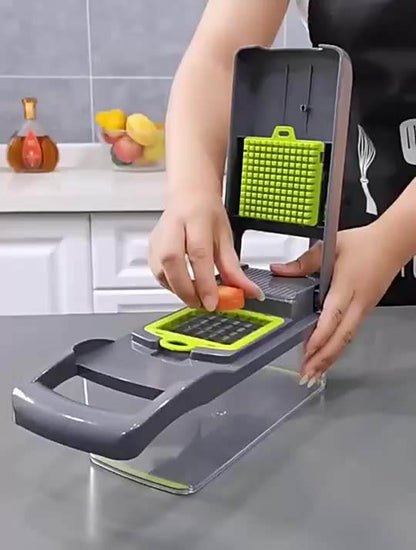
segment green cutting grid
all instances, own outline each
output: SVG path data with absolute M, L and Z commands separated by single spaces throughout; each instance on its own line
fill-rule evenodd
M 324 143 L 313 141 L 296 140 L 293 129 L 289 127 L 277 127 L 272 138 L 246 137 L 244 141 L 244 146 L 239 215 L 245 217 L 256 219 L 309 226 L 314 226 L 318 225 L 322 180 Z

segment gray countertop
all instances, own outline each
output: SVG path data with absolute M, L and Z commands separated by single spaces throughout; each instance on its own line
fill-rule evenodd
M 343 359 L 330 373 L 325 398 L 295 415 L 201 492 L 191 497 L 173 496 L 147 488 L 90 465 L 87 456 L 46 441 L 13 426 L 10 402 L 11 387 L 34 376 L 61 356 L 72 343 L 90 337 L 117 337 L 127 332 L 147 317 L 138 315 L 25 318 L 0 318 L 0 431 L 2 438 L 0 450 L 0 547 L 15 550 L 78 550 L 89 549 L 112 550 L 226 550 L 230 549 L 329 550 L 404 550 L 416 547 L 416 309 L 377 310 L 369 320 Z

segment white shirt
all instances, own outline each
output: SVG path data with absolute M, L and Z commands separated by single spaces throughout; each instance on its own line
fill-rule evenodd
M 296 0 L 298 8 L 301 14 L 303 20 L 306 22 L 308 21 L 308 16 L 309 0 Z

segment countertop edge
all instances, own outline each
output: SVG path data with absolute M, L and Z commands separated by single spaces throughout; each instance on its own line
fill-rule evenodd
M 0 214 L 63 213 L 133 212 L 158 212 L 163 211 L 165 172 L 150 172 L 120 171 L 113 169 L 107 153 L 101 144 L 60 144 L 61 161 L 56 171 L 49 174 L 17 174 L 9 170 L 5 164 L 6 145 L 0 145 Z

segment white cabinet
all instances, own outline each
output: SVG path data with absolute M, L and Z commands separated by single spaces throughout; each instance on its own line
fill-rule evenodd
M 153 311 L 168 311 L 179 307 L 181 303 L 175 296 L 160 287 L 148 267 L 148 244 L 150 233 L 160 217 L 160 212 L 138 212 L 133 213 L 73 214 L 3 214 L 0 218 L 0 315 L 79 313 L 95 312 L 99 313 Z M 242 258 L 245 263 L 266 269 L 272 261 L 283 262 L 296 258 L 307 246 L 306 240 L 270 234 L 248 232 L 244 237 Z
M 79 313 L 92 312 L 92 291 L 89 215 L 71 215 L 26 215 L 2 214 L 0 220 L 0 315 Z
M 148 266 L 148 245 L 150 233 L 159 219 L 160 213 L 156 212 L 145 212 L 129 214 L 92 214 L 91 221 L 94 299 L 94 312 L 103 313 L 157 311 L 170 311 L 179 307 L 181 303 L 178 298 L 160 287 Z
M 160 213 L 138 213 L 134 214 L 92 214 L 92 244 L 94 289 L 101 289 L 134 288 L 141 289 L 158 288 L 158 284 L 155 280 L 147 264 L 148 258 L 148 242 L 150 233 L 159 219 Z M 242 260 L 252 266 L 267 269 L 271 262 L 283 262 L 297 258 L 307 247 L 307 240 L 287 236 L 249 231 L 245 235 L 243 241 Z
M 97 313 L 134 313 L 132 312 L 170 311 L 177 309 L 182 305 L 181 301 L 174 295 L 163 289 L 152 289 L 142 290 L 100 290 L 94 291 L 94 311 Z
M 159 287 L 147 264 L 149 236 L 161 213 L 155 212 L 140 212 L 132 214 L 93 214 L 91 218 L 93 274 L 94 289 L 114 289 L 123 288 L 146 289 Z
M 175 296 L 160 288 L 147 265 L 149 236 L 161 213 L 137 213 L 132 214 L 92 214 L 91 220 L 94 302 L 94 312 L 101 313 L 151 311 L 168 311 L 178 307 L 181 303 Z M 307 248 L 307 240 L 291 237 L 247 231 L 243 241 L 242 260 L 252 266 L 267 269 L 272 262 L 282 262 L 294 259 Z

